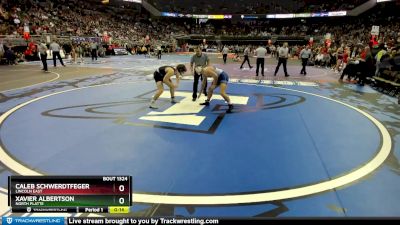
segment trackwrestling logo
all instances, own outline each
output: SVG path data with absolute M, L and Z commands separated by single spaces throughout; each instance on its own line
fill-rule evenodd
M 56 225 L 64 225 L 64 218 L 62 217 L 16 217 L 2 217 L 3 223 L 1 224 L 14 225 L 22 225 L 20 224 L 27 225 L 43 224 Z M 6 221 L 6 223 L 3 222 Z

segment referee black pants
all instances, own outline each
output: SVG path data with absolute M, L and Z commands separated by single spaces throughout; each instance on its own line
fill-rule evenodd
M 40 53 L 40 57 L 43 65 L 43 69 L 44 71 L 48 71 L 47 60 L 47 53 L 43 54 Z
M 56 66 L 56 58 L 58 58 L 61 64 L 64 66 L 64 64 L 59 51 L 53 51 L 53 63 L 55 68 Z
M 302 68 L 300 74 L 302 74 L 306 75 L 307 74 L 306 71 L 306 66 L 308 62 L 308 58 L 303 58 L 301 59 L 302 61 Z
M 248 55 L 244 55 L 244 60 L 241 65 L 240 68 L 243 68 L 243 66 L 245 63 L 247 61 L 250 68 L 252 68 L 252 65 L 251 67 Z
M 92 49 L 91 52 L 92 62 L 95 58 L 97 61 L 97 49 Z
M 193 96 L 192 94 L 193 99 L 197 99 L 198 89 L 199 78 L 201 78 L 202 81 L 202 76 L 198 74 L 195 72 L 194 71 L 194 75 L 193 92 Z M 206 81 L 206 85 L 203 91 L 203 92 L 207 97 L 207 83 Z
M 275 71 L 274 76 L 276 76 L 277 72 L 278 72 L 281 64 L 283 64 L 283 65 L 285 76 L 288 76 L 287 69 L 287 58 L 279 58 L 278 63 L 278 64 Z
M 259 68 L 261 65 L 261 73 L 263 77 L 264 75 L 264 65 L 265 59 L 263 58 L 257 58 L 256 64 L 257 64 L 256 72 L 256 76 L 258 76 L 259 72 Z

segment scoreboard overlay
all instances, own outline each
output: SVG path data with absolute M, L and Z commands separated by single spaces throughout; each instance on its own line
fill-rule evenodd
M 9 176 L 8 201 L 8 206 L 12 207 L 12 212 L 24 213 L 25 212 L 84 212 L 107 213 L 116 207 L 129 207 L 132 203 L 131 195 L 132 191 L 132 176 Z

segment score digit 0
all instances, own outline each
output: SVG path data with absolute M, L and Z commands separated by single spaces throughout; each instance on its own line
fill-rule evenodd
M 125 188 L 124 185 L 119 185 L 119 188 L 118 188 L 120 192 L 124 192 Z
M 124 197 L 120 197 L 119 200 L 118 200 L 120 205 L 124 205 L 125 202 L 125 198 Z

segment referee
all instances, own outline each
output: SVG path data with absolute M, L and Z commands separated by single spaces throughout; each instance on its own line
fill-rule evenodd
M 227 57 L 229 50 L 229 48 L 225 45 L 222 50 L 223 57 L 223 61 L 225 65 L 227 61 Z
M 64 64 L 62 59 L 60 53 L 61 48 L 59 44 L 53 40 L 53 41 L 50 45 L 50 50 L 52 51 L 53 57 L 53 63 L 55 68 L 56 66 L 56 58 L 58 58 L 61 64 L 61 65 L 65 67 L 65 64 Z
M 97 62 L 97 57 L 98 53 L 97 52 L 98 48 L 98 44 L 94 41 L 90 44 L 91 52 L 92 61 L 96 60 Z
M 43 67 L 42 71 L 43 70 L 46 72 L 48 72 L 47 59 L 47 51 L 48 49 L 44 41 L 42 40 L 38 46 L 38 50 L 40 54 L 40 58 L 42 62 L 43 66 Z
M 199 46 L 195 48 L 195 53 L 191 58 L 190 67 L 191 65 L 191 70 L 192 72 L 195 65 L 195 67 L 199 66 L 203 67 L 203 68 L 210 65 L 210 61 L 208 57 L 204 52 L 203 54 L 200 46 Z M 198 83 L 201 76 L 201 74 L 198 74 L 196 70 L 194 70 L 194 77 L 193 90 L 192 101 L 196 101 L 197 97 Z M 207 97 L 206 88 L 207 90 L 207 84 L 204 89 L 204 93 Z
M 240 68 L 241 69 L 243 69 L 243 66 L 247 60 L 250 70 L 252 67 L 250 64 L 249 57 L 250 49 L 250 45 L 246 47 L 244 51 L 244 60 L 241 65 Z
M 267 53 L 267 51 L 264 47 L 260 46 L 255 50 L 255 53 L 257 57 L 256 66 L 257 64 L 256 71 L 256 76 L 258 76 L 259 72 L 259 68 L 261 65 L 261 73 L 263 77 L 264 75 L 264 69 L 265 57 Z
M 310 46 L 308 44 L 305 49 L 302 49 L 300 53 L 300 57 L 302 61 L 302 68 L 300 74 L 304 74 L 304 76 L 307 74 L 306 69 L 307 64 L 309 59 L 310 58 L 312 53 L 311 52 Z
M 289 77 L 288 72 L 287 74 L 287 69 L 286 64 L 287 66 L 288 52 L 288 44 L 286 41 L 280 49 L 279 47 L 278 55 L 279 57 L 278 64 L 275 71 L 274 76 L 276 76 L 276 75 L 279 70 L 280 65 L 283 64 L 284 71 L 285 75 L 285 77 Z

